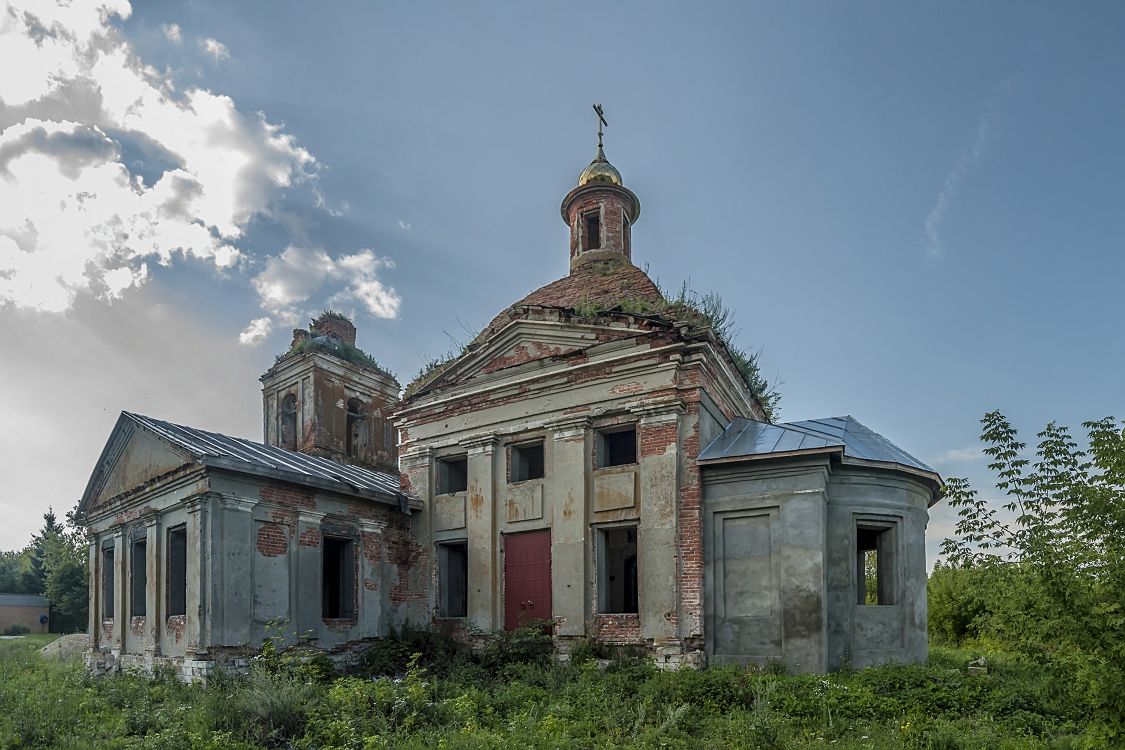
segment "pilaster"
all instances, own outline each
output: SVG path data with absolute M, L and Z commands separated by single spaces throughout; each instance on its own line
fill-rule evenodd
M 694 550 L 681 549 L 678 544 L 678 492 L 680 483 L 679 460 L 679 424 L 683 406 L 678 398 L 638 406 L 635 410 L 640 415 L 637 430 L 639 483 L 640 493 L 637 543 L 638 557 L 638 600 L 642 638 L 664 643 L 677 638 L 680 613 L 677 559 L 686 554 L 703 556 L 701 548 Z
M 587 536 L 588 524 L 587 480 L 588 470 L 589 421 L 584 417 L 554 421 L 547 426 L 552 435 L 550 468 L 547 473 L 545 491 L 552 500 L 552 584 L 553 600 L 552 613 L 558 623 L 557 634 L 561 636 L 581 636 L 586 634 L 586 625 L 592 603 L 587 595 L 590 564 L 590 547 Z
M 129 624 L 127 620 L 127 599 L 129 591 L 127 573 L 128 569 L 126 564 L 127 548 L 124 526 L 119 526 L 114 529 L 113 535 L 114 545 L 114 573 L 113 577 L 114 599 L 112 634 L 109 646 L 116 656 L 124 652 L 126 635 Z
M 159 514 L 154 513 L 144 516 L 146 534 L 146 576 L 145 627 L 143 646 L 146 656 L 154 656 L 160 653 L 160 635 L 164 606 L 164 602 L 161 596 L 161 577 L 163 570 L 161 563 L 163 548 L 160 531 L 161 527 Z
M 210 495 L 202 495 L 189 499 L 185 504 L 187 513 L 186 534 L 186 566 L 187 570 L 186 593 L 186 653 L 189 659 L 207 652 L 207 640 L 204 633 L 204 626 L 207 616 L 204 597 L 207 590 L 208 568 L 206 563 L 208 556 L 208 547 L 205 543 L 206 538 L 207 501 Z
M 496 480 L 496 449 L 499 439 L 493 435 L 473 438 L 462 442 L 468 453 L 468 506 L 466 516 L 468 560 L 468 619 L 472 625 L 487 630 L 494 630 L 498 624 L 500 591 L 498 571 L 500 567 L 499 544 L 495 514 Z

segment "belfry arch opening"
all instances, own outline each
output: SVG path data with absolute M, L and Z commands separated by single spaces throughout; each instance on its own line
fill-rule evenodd
M 282 401 L 280 417 L 280 447 L 295 451 L 297 447 L 297 409 L 296 396 L 292 394 L 287 394 Z
M 347 403 L 346 436 L 346 455 L 353 457 L 357 455 L 363 442 L 363 435 L 364 423 L 367 417 L 367 408 L 363 401 L 357 398 L 350 398 Z

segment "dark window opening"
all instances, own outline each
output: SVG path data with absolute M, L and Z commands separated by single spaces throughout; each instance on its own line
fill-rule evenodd
M 468 480 L 467 457 L 439 459 L 437 463 L 437 494 L 447 494 L 467 491 Z
M 354 616 L 354 546 L 351 539 L 324 537 L 322 547 L 322 617 L 331 619 L 350 618 Z
M 543 477 L 545 473 L 544 468 L 544 442 L 511 447 L 511 482 L 519 482 Z
M 635 527 L 623 527 L 598 530 L 598 612 L 608 614 L 638 613 L 637 531 Z
M 467 617 L 468 572 L 467 549 L 467 542 L 438 544 L 439 575 L 439 613 L 441 617 Z
M 858 525 L 856 531 L 857 547 L 856 558 L 857 604 L 862 605 L 883 605 L 894 604 L 893 527 L 879 527 Z
M 132 543 L 130 564 L 131 572 L 131 594 L 130 609 L 132 617 L 142 617 L 146 615 L 147 567 L 147 540 L 139 540 Z
M 102 592 L 103 606 L 102 615 L 103 619 L 114 619 L 114 547 L 107 547 L 102 550 Z
M 280 420 L 280 447 L 295 451 L 297 447 L 297 407 L 295 395 L 289 394 L 282 400 Z
M 597 211 L 584 215 L 584 227 L 585 247 L 586 251 L 601 248 L 600 218 Z
M 346 452 L 348 456 L 356 456 L 360 451 L 361 446 L 364 442 L 363 428 L 366 417 L 366 406 L 359 398 L 348 399 L 347 406 L 346 433 Z
M 624 429 L 600 433 L 598 457 L 599 457 L 599 467 L 610 467 L 636 463 L 637 459 L 636 444 L 636 429 L 634 425 Z
M 167 534 L 167 616 L 175 616 L 186 615 L 187 563 L 187 536 L 185 527 L 181 526 L 169 530 Z

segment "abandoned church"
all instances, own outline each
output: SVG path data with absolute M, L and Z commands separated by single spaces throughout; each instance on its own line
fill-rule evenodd
M 345 317 L 328 312 L 295 333 L 289 350 L 261 377 L 264 442 L 226 436 L 124 412 L 109 437 L 78 507 L 90 540 L 90 668 L 173 666 L 186 680 L 205 676 L 218 664 L 236 664 L 259 647 L 273 623 L 340 657 L 401 626 L 444 628 L 456 634 L 514 628 L 522 622 L 548 621 L 562 653 L 579 638 L 644 647 L 661 666 L 782 662 L 791 670 L 821 672 L 842 666 L 923 659 L 927 652 L 925 528 L 943 484 L 934 471 L 850 416 L 777 424 L 747 365 L 697 310 L 666 299 L 635 262 L 630 230 L 640 217 L 640 201 L 605 157 L 599 138 L 598 154 L 563 200 L 560 213 L 569 230 L 569 274 L 507 306 L 458 356 L 425 373 L 404 389 L 356 345 L 356 329 Z

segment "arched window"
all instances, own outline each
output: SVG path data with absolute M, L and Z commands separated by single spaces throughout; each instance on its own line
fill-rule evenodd
M 363 422 L 366 418 L 366 406 L 358 397 L 347 400 L 346 446 L 346 452 L 348 456 L 356 456 L 364 442 L 362 438 Z
M 287 394 L 282 401 L 280 412 L 280 437 L 279 446 L 286 449 L 295 451 L 297 447 L 297 403 L 295 394 Z

